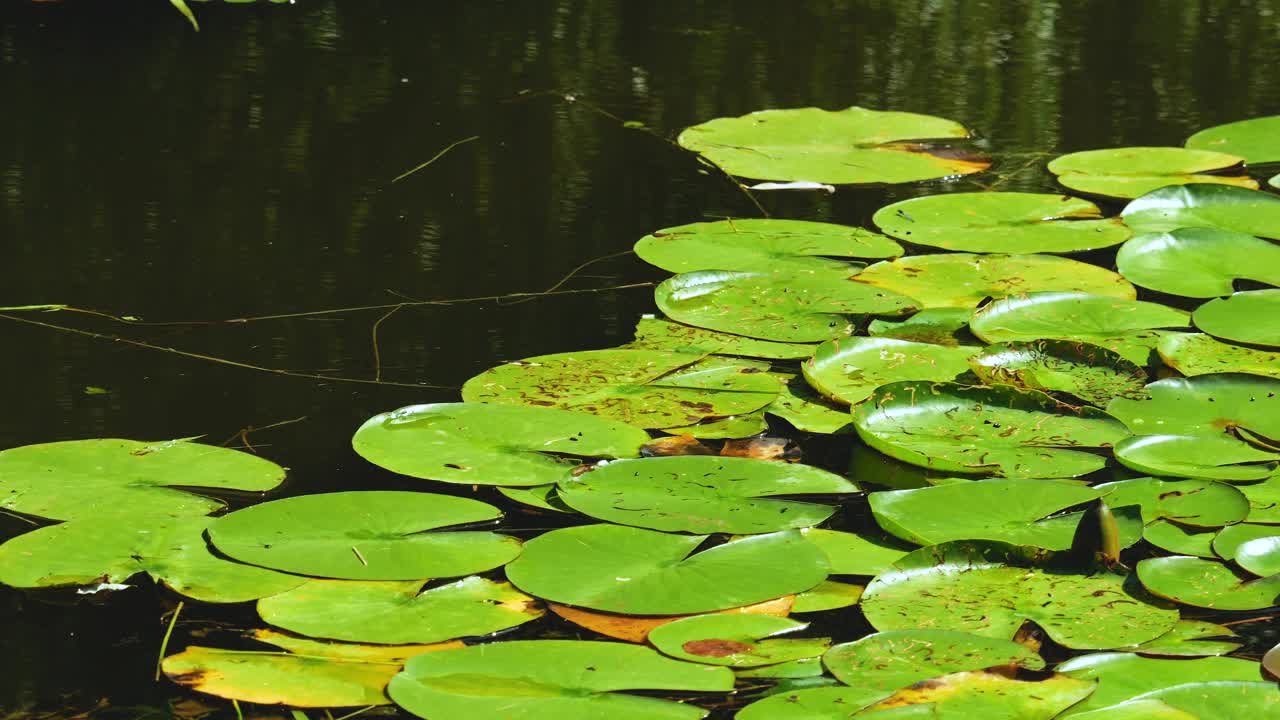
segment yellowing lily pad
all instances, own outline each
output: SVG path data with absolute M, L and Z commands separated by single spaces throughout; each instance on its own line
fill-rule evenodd
M 173 681 L 201 692 L 225 698 L 267 705 L 286 705 L 294 707 L 335 707 L 381 705 L 389 703 L 384 691 L 391 678 L 402 668 L 399 662 L 371 662 L 270 652 L 238 651 L 192 646 L 180 653 L 164 658 L 162 670 Z

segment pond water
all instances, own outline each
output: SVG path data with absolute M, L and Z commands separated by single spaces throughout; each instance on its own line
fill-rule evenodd
M 976 128 L 997 162 L 990 173 L 949 183 L 762 196 L 773 216 L 865 225 L 876 208 L 903 197 L 999 185 L 1001 190 L 1056 191 L 1043 163 L 1054 154 L 1124 145 L 1177 145 L 1201 127 L 1280 111 L 1280 3 L 1254 0 L 1039 2 L 914 0 L 782 3 L 601 0 L 453 3 L 390 0 L 302 0 L 291 6 L 198 5 L 199 34 L 162 0 L 84 0 L 37 4 L 10 0 L 0 7 L 0 239 L 0 306 L 56 302 L 158 324 L 130 326 L 84 313 L 26 314 L 24 318 L 99 335 L 0 320 L 4 412 L 0 413 L 0 448 L 81 437 L 201 438 L 254 449 L 292 470 L 285 491 L 421 487 L 368 464 L 350 450 L 351 432 L 374 413 L 413 403 L 454 400 L 465 379 L 502 362 L 545 353 L 608 347 L 629 341 L 638 316 L 654 311 L 651 284 L 665 276 L 625 252 L 653 229 L 700 220 L 759 214 L 737 189 L 661 139 L 706 119 L 773 107 L 857 105 L 940 115 Z M 68 715 L 98 707 L 160 706 L 189 694 L 151 676 L 169 599 L 148 589 L 118 595 L 106 604 L 50 604 L 0 588 L 0 719 L 41 712 Z M 379 385 L 284 376 L 225 362 L 389 383 Z M 366 306 L 380 309 L 235 322 L 227 320 Z M 812 452 L 838 467 L 848 450 L 822 444 Z M 212 614 L 218 622 L 252 624 L 252 610 Z M 395 302 L 474 299 L 407 308 L 382 318 Z M 22 521 L 0 515 L 0 539 L 26 529 Z M 393 178 L 464 140 L 425 168 L 394 184 Z M 538 297 L 502 297 L 548 290 L 572 291 Z

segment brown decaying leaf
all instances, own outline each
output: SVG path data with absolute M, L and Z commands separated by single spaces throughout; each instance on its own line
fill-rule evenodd
M 720 456 L 735 457 L 742 457 L 765 460 L 774 460 L 792 463 L 799 462 L 801 458 L 800 448 L 788 439 L 768 436 L 757 436 L 738 440 L 730 440 L 726 441 L 720 452 Z
M 705 445 L 691 435 L 685 434 L 658 438 L 642 446 L 640 451 L 641 457 L 655 457 L 697 455 L 712 455 L 716 454 L 713 449 Z
M 632 616 L 591 611 L 554 603 L 547 603 L 552 612 L 568 621 L 587 629 L 609 637 L 636 643 L 644 643 L 649 633 L 657 627 L 689 616 Z M 714 614 L 756 614 L 783 617 L 789 616 L 795 596 L 785 596 L 779 598 L 747 606 L 725 610 Z

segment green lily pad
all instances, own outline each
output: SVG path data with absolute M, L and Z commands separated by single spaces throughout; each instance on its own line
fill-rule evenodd
M 672 435 L 688 435 L 701 439 L 738 439 L 760 434 L 769 428 L 762 409 L 747 414 L 731 416 L 726 418 L 710 419 L 691 425 L 673 428 L 663 428 L 659 431 Z
M 823 655 L 823 663 L 836 678 L 848 685 L 878 689 L 888 693 L 928 679 L 951 673 L 1007 665 L 1015 665 L 1033 670 L 1043 669 L 1045 663 L 1032 649 L 1012 641 L 947 630 L 906 629 L 876 633 L 852 642 L 834 646 Z
M 1280 189 L 1280 174 L 1275 175 L 1268 181 L 1268 185 L 1274 188 Z
M 1246 572 L 1234 569 L 1220 562 L 1196 557 L 1172 556 L 1144 559 L 1137 564 L 1137 574 L 1145 588 L 1154 594 L 1183 604 L 1210 609 L 1235 611 L 1263 609 L 1280 604 L 1280 575 L 1257 579 Z
M 860 710 L 884 698 L 887 693 L 876 688 L 861 685 L 857 686 L 820 687 L 799 689 L 769 695 L 744 707 L 734 716 L 734 720 L 847 720 Z
M 1236 553 L 1242 545 L 1252 540 L 1280 535 L 1280 529 L 1272 525 L 1249 523 L 1239 523 L 1221 529 L 1212 540 L 1212 549 L 1217 556 L 1229 561 L 1234 561 Z
M 225 698 L 267 705 L 286 705 L 294 707 L 337 707 L 383 705 L 389 702 L 383 690 L 401 667 L 399 662 L 378 662 L 294 655 L 288 653 L 229 650 L 192 646 L 180 653 L 166 657 L 162 665 L 163 672 L 175 682 L 201 692 Z
M 921 114 L 871 110 L 855 106 L 835 112 L 811 107 L 757 111 L 743 116 L 718 118 L 687 128 L 678 135 L 677 142 L 731 175 L 761 180 L 800 181 L 836 184 L 903 183 L 985 171 L 990 162 L 976 156 L 958 156 L 953 152 L 937 152 L 919 141 L 942 139 L 964 139 L 970 136 L 968 129 L 953 121 Z
M 813 657 L 753 668 L 742 668 L 734 671 L 737 678 L 770 678 L 785 681 L 801 681 L 808 687 L 810 681 L 819 686 L 837 685 L 835 680 L 824 675 L 820 657 Z M 777 690 L 786 691 L 785 686 L 797 687 L 801 682 L 785 684 L 780 682 L 766 692 Z
M 260 600 L 256 607 L 263 620 L 275 626 L 303 635 L 353 642 L 387 644 L 435 643 L 462 637 L 486 635 L 534 620 L 544 613 L 530 597 L 514 590 L 510 585 L 473 576 L 424 591 L 420 580 L 401 582 L 358 582 L 338 580 L 313 580 L 289 591 Z
M 1042 680 L 1019 680 L 997 672 L 976 671 L 949 674 L 900 690 L 884 700 L 857 713 L 854 718 L 892 720 L 935 718 L 942 720 L 1049 720 L 1093 692 L 1093 684 L 1056 674 Z
M 516 502 L 536 509 L 559 513 L 573 514 L 577 512 L 565 505 L 559 498 L 556 483 L 524 487 L 498 487 L 498 492 L 507 498 Z
M 872 221 L 889 236 L 914 244 L 941 248 L 952 251 L 982 253 L 1071 253 L 1108 247 L 1121 243 L 1131 235 L 1119 218 L 1103 218 L 1099 207 L 1088 201 L 1063 195 L 1013 192 L 972 192 L 924 196 L 898 202 L 877 210 Z
M 246 635 L 253 640 L 280 648 L 297 655 L 359 661 L 395 663 L 402 666 L 405 660 L 419 654 L 464 646 L 462 642 L 456 641 L 431 644 L 379 645 L 326 641 L 297 636 L 259 627 Z
M 1280 116 L 1269 116 L 1243 120 L 1220 125 L 1201 130 L 1187 139 L 1186 147 L 1228 153 L 1242 157 L 1251 165 L 1280 161 Z
M 1137 285 L 1164 293 L 1197 298 L 1208 298 L 1229 295 L 1234 291 L 1234 282 L 1238 279 L 1252 280 L 1269 285 L 1280 285 L 1280 246 L 1246 234 L 1205 227 L 1191 227 L 1165 232 L 1147 233 L 1136 236 L 1122 246 L 1116 257 L 1117 268 L 1124 277 Z
M 867 587 L 860 604 L 867 619 L 880 631 L 917 628 L 957 630 L 997 638 L 1012 638 L 1025 621 L 1035 621 L 1055 642 L 1072 649 L 1099 649 L 1140 643 L 1156 638 L 1175 626 L 1179 613 L 1148 600 L 1136 583 L 1109 573 L 1088 574 L 1055 564 L 1057 559 L 1019 546 L 993 542 L 951 542 L 917 550 L 897 562 L 894 569 L 877 576 Z
M 623 694 L 617 691 L 646 690 L 725 692 L 733 689 L 734 677 L 728 668 L 687 663 L 667 658 L 648 648 L 632 644 L 566 640 L 524 640 L 481 645 L 420 655 L 408 660 L 403 671 L 391 679 L 387 692 L 397 704 L 422 718 L 488 718 L 509 717 L 524 720 L 586 720 L 594 717 L 615 720 L 696 720 L 707 714 L 703 708 L 654 697 Z
M 1264 481 L 1237 485 L 1237 487 L 1250 500 L 1250 513 L 1245 520 L 1250 523 L 1275 525 L 1280 523 L 1280 476 L 1275 476 Z
M 819 549 L 828 560 L 830 574 L 835 575 L 861 575 L 872 576 L 888 570 L 898 560 L 915 548 L 895 538 L 866 532 L 857 533 L 815 528 L 810 528 L 801 531 L 804 538 Z
M 1213 657 L 1196 659 L 1162 659 L 1145 657 L 1130 653 L 1113 652 L 1089 654 L 1070 659 L 1058 665 L 1055 670 L 1071 677 L 1096 683 L 1096 689 L 1090 696 L 1064 713 L 1061 717 L 1068 717 L 1092 710 L 1117 704 L 1152 691 L 1196 681 L 1217 681 L 1226 680 L 1247 681 L 1259 679 L 1258 663 L 1242 659 Z
M 1243 373 L 1267 376 L 1280 379 L 1280 352 L 1273 352 L 1224 343 L 1207 334 L 1195 333 L 1172 333 L 1161 338 L 1156 346 L 1162 361 L 1185 376 L 1192 376 L 1217 373 Z
M 825 397 L 850 405 L 856 404 L 867 398 L 880 386 L 894 382 L 908 380 L 951 380 L 968 371 L 968 358 L 981 350 L 977 347 L 936 345 L 884 338 L 854 337 L 829 340 L 819 345 L 812 357 L 801 365 L 805 380 Z
M 372 417 L 357 430 L 351 443 L 358 454 L 375 464 L 406 476 L 465 484 L 527 486 L 555 482 L 568 473 L 572 465 L 549 453 L 588 457 L 625 457 L 638 455 L 640 446 L 650 441 L 647 432 L 624 423 L 591 415 L 547 408 L 469 403 L 441 403 L 406 407 Z
M 876 522 L 885 530 L 902 539 L 920 545 L 933 545 L 955 540 L 991 540 L 1058 550 L 1071 549 L 1081 513 L 1054 515 L 1065 509 L 1084 504 L 1103 496 L 1101 492 L 1067 481 L 989 479 L 916 489 L 872 493 L 867 497 Z M 1125 518 L 1121 535 L 1121 547 L 1135 544 L 1142 536 L 1141 520 L 1130 522 Z
M 900 256 L 904 251 L 898 243 L 882 235 L 864 229 L 827 223 L 777 219 L 734 219 L 683 225 L 656 231 L 636 242 L 635 252 L 642 260 L 675 274 L 702 270 L 745 271 L 772 271 L 782 269 L 833 271 L 853 274 L 861 265 L 850 265 L 849 258 L 886 258 Z
M 776 496 L 837 494 L 857 492 L 859 487 L 837 475 L 811 466 L 746 458 L 688 455 L 613 462 L 561 483 L 558 496 L 572 508 L 587 515 L 608 522 L 669 532 L 755 534 L 817 525 L 834 514 L 834 506 L 776 498 Z
M 698 355 L 711 354 L 782 360 L 803 359 L 812 354 L 814 345 L 809 343 L 784 343 L 762 340 L 708 330 L 650 317 L 645 317 L 638 321 L 634 340 L 626 348 L 691 353 Z
M 1141 644 L 1121 649 L 1127 652 L 1135 652 L 1143 655 L 1163 657 L 1196 657 L 1225 655 L 1239 649 L 1243 643 L 1237 640 L 1238 636 L 1227 627 L 1204 621 L 1181 619 L 1170 631 L 1159 637 Z
M 1130 703 L 1156 702 L 1187 713 L 1198 720 L 1237 720 L 1241 718 L 1264 718 L 1274 716 L 1280 709 L 1280 694 L 1274 682 L 1215 681 L 1211 682 L 1195 682 L 1157 690 L 1138 696 L 1132 700 L 1114 707 L 1121 711 L 1115 718 L 1125 718 L 1132 717 L 1124 711 Z
M 1130 202 L 1121 213 L 1122 220 L 1136 233 L 1164 232 L 1190 227 L 1208 227 L 1262 237 L 1280 238 L 1280 197 L 1261 191 L 1216 184 L 1191 184 L 1161 188 Z
M 1234 556 L 1235 562 L 1243 569 L 1255 575 L 1262 577 L 1275 575 L 1280 577 L 1280 535 L 1249 540 L 1238 547 Z
M 1230 297 L 1211 300 L 1193 311 L 1193 320 L 1197 328 L 1220 339 L 1257 345 L 1280 346 L 1280 289 L 1268 289 L 1233 293 Z
M 1257 182 L 1242 173 L 1243 158 L 1225 153 L 1172 147 L 1126 147 L 1072 153 L 1057 158 L 1048 164 L 1048 170 L 1056 175 L 1063 186 L 1083 193 L 1129 199 L 1166 186 L 1193 183 L 1217 183 L 1257 189 Z
M 1169 520 L 1157 520 L 1148 524 L 1143 531 L 1143 538 L 1156 547 L 1178 555 L 1190 555 L 1208 558 L 1217 558 L 1211 546 L 1217 529 L 1182 525 Z
M 263 492 L 276 488 L 285 478 L 284 468 L 249 453 L 181 440 L 147 442 L 119 439 L 93 439 L 28 445 L 0 451 L 0 509 L 56 520 L 126 515 L 139 516 L 163 514 L 172 517 L 207 514 L 223 508 L 225 503 L 176 489 L 176 487 Z
M 856 584 L 827 580 L 812 588 L 796 595 L 790 612 L 800 614 L 814 612 L 821 612 L 856 605 L 861 597 L 864 587 Z
M 1106 483 L 1095 486 L 1095 490 L 1104 492 L 1107 503 L 1114 507 L 1140 505 L 1143 520 L 1148 523 L 1161 519 L 1172 520 L 1185 525 L 1207 528 L 1216 528 L 1243 521 L 1249 511 L 1249 501 L 1238 489 L 1230 485 L 1209 480 L 1170 480 L 1146 477 Z
M 971 310 L 987 298 L 1002 298 L 1036 291 L 1081 292 L 1125 300 L 1136 298 L 1136 289 L 1119 274 L 1107 269 L 1070 259 L 1049 255 L 1027 255 L 947 253 L 907 257 L 875 263 L 853 277 L 854 281 L 896 292 L 914 298 L 923 308 L 932 310 L 949 308 Z
M 202 534 L 213 519 L 202 515 L 176 518 L 148 516 L 141 518 L 118 518 L 80 519 L 38 529 L 16 537 L 0 546 L 0 584 L 23 588 L 41 588 L 123 583 L 137 573 L 147 573 L 156 581 L 189 598 L 212 603 L 246 602 L 289 590 L 305 582 L 304 578 L 229 561 L 211 553 Z
M 1063 340 L 1037 340 L 1028 342 L 997 343 L 986 348 L 971 357 L 968 362 L 974 373 L 985 385 L 1005 384 L 1024 389 L 1062 392 L 1098 406 L 1104 406 L 1114 397 L 1132 397 L 1140 394 L 1148 379 L 1145 370 L 1110 350 L 1083 342 Z
M 506 567 L 507 576 L 520 590 L 547 600 L 597 610 L 634 615 L 665 615 L 694 614 L 747 605 L 811 589 L 826 578 L 828 565 L 820 550 L 793 530 L 736 540 L 690 555 L 706 539 L 701 536 L 683 536 L 617 525 L 590 525 L 553 530 L 526 542 L 523 555 Z
M 776 398 L 779 391 L 777 382 L 751 365 L 720 358 L 702 358 L 686 353 L 645 350 L 614 349 L 545 355 L 499 366 L 468 380 L 461 389 L 464 401 L 532 405 L 579 411 L 621 421 L 643 428 L 677 427 L 710 418 L 745 414 L 766 406 Z
M 668 278 L 655 289 L 655 300 L 660 310 L 673 320 L 694 326 L 774 341 L 791 342 L 817 342 L 848 334 L 851 330 L 850 316 L 866 314 L 899 315 L 915 311 L 914 300 L 898 293 L 850 281 L 845 274 L 802 272 L 730 272 L 713 270 L 687 273 Z
M 436 529 L 497 519 L 501 514 L 496 507 L 475 500 L 427 493 L 390 491 L 352 491 L 292 497 L 245 508 L 219 518 L 209 526 L 209 535 L 216 549 L 241 562 L 308 576 L 356 580 L 409 580 L 463 576 L 501 566 L 521 553 L 517 539 L 490 532 L 472 531 L 428 532 Z
M 1107 411 L 1122 422 L 1135 434 L 1209 435 L 1240 429 L 1268 438 L 1280 438 L 1280 380 L 1248 374 L 1224 373 L 1203 375 L 1187 378 L 1168 378 L 1149 384 L 1146 389 L 1147 398 L 1136 400 L 1117 398 L 1108 405 Z
M 777 399 L 764 409 L 766 413 L 784 420 L 796 429 L 805 432 L 828 434 L 843 432 L 852 432 L 850 425 L 852 420 L 846 407 L 821 396 L 799 375 L 777 375 L 783 382 L 783 390 Z
M 694 616 L 662 625 L 649 633 L 648 641 L 661 652 L 677 659 L 704 664 L 734 667 L 754 667 L 820 656 L 830 645 L 830 638 L 779 638 L 775 636 L 802 631 L 809 625 L 785 618 L 748 614 L 719 614 Z
M 869 323 L 867 331 L 870 336 L 887 338 L 922 343 L 952 346 L 976 344 L 976 339 L 969 333 L 968 325 L 972 312 L 969 308 L 959 307 L 940 307 L 920 311 L 902 320 L 876 319 Z
M 945 473 L 996 475 L 1014 478 L 1063 478 L 1084 475 L 1102 468 L 1106 459 L 1083 449 L 1109 447 L 1127 435 L 1121 422 L 1096 409 L 1067 407 L 1042 393 L 1003 386 L 988 388 L 949 383 L 903 382 L 880 386 L 868 401 L 853 408 L 854 423 L 860 437 L 871 446 L 899 460 Z
M 1234 482 L 1263 479 L 1272 475 L 1280 464 L 1280 453 L 1263 450 L 1224 434 L 1214 435 L 1162 435 L 1132 435 L 1116 443 L 1114 450 L 1116 459 L 1124 465 L 1139 472 L 1172 477 L 1201 478 Z

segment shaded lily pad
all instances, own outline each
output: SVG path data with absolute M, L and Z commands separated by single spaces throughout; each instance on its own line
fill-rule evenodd
M 1042 669 L 1045 663 L 1033 650 L 1012 641 L 947 630 L 906 629 L 876 633 L 852 642 L 834 646 L 823 655 L 823 663 L 836 678 L 847 685 L 875 688 L 887 693 L 938 676 L 956 672 L 1008 665 L 1014 665 L 1034 670 Z
M 1119 218 L 1103 218 L 1099 207 L 1088 201 L 1063 195 L 1013 192 L 972 192 L 924 196 L 894 203 L 877 211 L 872 220 L 886 234 L 909 243 L 962 252 L 991 253 L 1069 253 L 1108 247 L 1121 243 L 1131 235 Z
M 860 604 L 866 617 L 879 631 L 924 628 L 965 631 L 996 638 L 1012 638 L 1025 621 L 1034 621 L 1057 643 L 1072 649 L 1108 648 L 1145 642 L 1163 634 L 1174 626 L 1179 612 L 1148 601 L 1136 583 L 1109 573 L 1090 574 L 1055 565 L 1055 557 L 1034 554 L 1028 548 L 993 542 L 952 542 L 917 550 L 897 562 L 894 569 L 877 576 L 867 587 Z
M 648 641 L 661 652 L 677 659 L 704 664 L 734 667 L 755 667 L 820 656 L 830 645 L 830 638 L 780 638 L 776 636 L 802 631 L 808 627 L 808 623 L 764 615 L 726 614 L 692 616 L 662 625 L 649 633 Z
M 313 580 L 289 591 L 260 600 L 257 605 L 259 615 L 270 624 L 303 635 L 354 642 L 387 644 L 436 643 L 461 637 L 485 635 L 519 625 L 542 616 L 543 612 L 531 598 L 514 590 L 510 585 L 473 576 L 424 591 L 422 581 L 392 582 L 357 582 L 338 580 Z
M 828 565 L 820 550 L 793 530 L 741 539 L 690 555 L 706 539 L 701 536 L 683 536 L 617 525 L 591 525 L 553 530 L 526 542 L 523 555 L 506 567 L 507 576 L 520 590 L 550 601 L 610 612 L 646 615 L 693 614 L 752 604 L 810 589 L 826 578 Z
M 260 628 L 252 631 L 248 636 L 254 640 L 281 648 L 296 655 L 320 657 L 368 662 L 393 663 L 400 665 L 409 658 L 422 653 L 464 647 L 461 641 L 453 641 L 430 644 L 388 645 L 376 645 L 326 641 L 296 636 L 269 629 Z
M 1070 659 L 1058 665 L 1056 671 L 1075 678 L 1098 683 L 1095 692 L 1061 716 L 1068 717 L 1099 708 L 1117 704 L 1149 692 L 1190 682 L 1227 680 L 1248 681 L 1259 679 L 1258 663 L 1242 659 L 1213 657 L 1197 659 L 1161 659 L 1144 657 L 1130 653 L 1113 652 L 1089 654 Z
M 1126 438 L 1116 444 L 1114 450 L 1116 459 L 1126 466 L 1140 472 L 1173 477 L 1204 478 L 1235 482 L 1262 479 L 1271 476 L 1280 464 L 1280 452 L 1266 451 L 1224 434 L 1214 435 L 1137 435 Z
M 1262 577 L 1275 575 L 1280 577 L 1280 534 L 1277 535 L 1253 539 L 1241 544 L 1235 551 L 1234 560 L 1243 569 L 1255 575 Z
M 1126 279 L 1140 286 L 1161 292 L 1188 297 L 1207 298 L 1229 295 L 1233 292 L 1235 279 L 1245 279 L 1271 285 L 1280 285 L 1280 245 L 1246 234 L 1205 227 L 1194 227 L 1134 236 L 1119 249 L 1116 260 L 1119 271 Z
M 968 129 L 953 121 L 921 114 L 871 110 L 856 106 L 837 111 L 808 107 L 757 111 L 743 116 L 718 118 L 687 128 L 678 135 L 677 142 L 732 175 L 760 180 L 797 181 L 837 184 L 902 183 L 979 172 L 990 166 L 985 158 L 935 150 L 921 141 L 943 139 L 964 139 L 970 136 Z
M 886 258 L 900 256 L 904 251 L 898 243 L 882 235 L 861 228 L 809 221 L 776 219 L 734 219 L 683 225 L 656 231 L 636 242 L 635 252 L 643 260 L 673 273 L 707 270 L 771 272 L 782 269 L 833 271 L 853 274 L 862 264 L 850 265 L 850 258 Z
M 1102 468 L 1106 459 L 1083 449 L 1109 447 L 1127 434 L 1120 422 L 1097 409 L 1065 406 L 1042 393 L 1003 386 L 988 388 L 948 383 L 902 382 L 879 387 L 867 402 L 855 407 L 853 414 L 858 435 L 869 445 L 893 457 L 909 463 L 944 472 L 995 475 L 1016 478 L 1059 478 L 1080 476 Z
M 1143 520 L 1148 523 L 1161 519 L 1171 520 L 1190 526 L 1209 528 L 1216 528 L 1242 521 L 1249 512 L 1249 500 L 1236 488 L 1227 484 L 1205 480 L 1169 480 L 1149 477 L 1125 480 L 1098 485 L 1093 489 L 1106 493 L 1105 498 L 1108 504 L 1114 507 L 1140 505 Z
M 719 358 L 702 358 L 686 353 L 643 350 L 614 349 L 545 355 L 495 367 L 467 381 L 461 389 L 464 401 L 531 405 L 579 411 L 619 420 L 643 428 L 675 427 L 709 418 L 746 414 L 770 404 L 778 394 L 777 382 L 753 366 Z
M 792 612 L 797 613 L 821 612 L 856 605 L 861 597 L 864 587 L 860 585 L 827 580 L 811 589 L 798 594 L 793 605 Z
M 806 688 L 769 695 L 744 707 L 734 716 L 735 720 L 847 720 L 860 710 L 884 698 L 887 692 L 876 688 L 860 685 L 852 686 Z
M 1241 484 L 1236 487 L 1250 500 L 1250 513 L 1246 519 L 1248 523 L 1280 525 L 1280 476 L 1276 476 L 1260 482 Z
M 558 497 L 557 486 L 554 482 L 549 484 L 523 487 L 498 487 L 498 492 L 507 498 L 516 502 L 536 509 L 559 513 L 576 513 L 573 509 L 564 504 Z
M 1123 398 L 1114 399 L 1107 407 L 1109 413 L 1123 422 L 1135 434 L 1209 435 L 1241 429 L 1269 438 L 1280 438 L 1280 380 L 1242 373 L 1203 374 L 1188 378 L 1168 378 L 1149 384 L 1146 388 L 1147 398 L 1135 400 Z
M 1192 555 L 1200 557 L 1213 558 L 1217 557 L 1212 548 L 1212 543 L 1217 529 L 1182 525 L 1168 520 L 1157 520 L 1147 525 L 1143 533 L 1143 538 L 1156 547 L 1178 555 Z
M 829 562 L 829 572 L 833 575 L 861 575 L 872 576 L 885 571 L 914 548 L 895 538 L 864 532 L 856 533 L 816 528 L 811 528 L 800 531 L 805 539 L 820 549 Z
M 868 719 L 938 718 L 944 720 L 966 720 L 970 718 L 988 720 L 1049 720 L 1093 691 L 1093 684 L 1060 675 L 1053 675 L 1041 680 L 1020 680 L 1001 673 L 978 671 L 948 674 L 898 691 L 891 696 L 860 712 L 853 717 Z M 914 714 L 903 713 L 903 709 L 916 709 Z
M 634 340 L 626 348 L 692 353 L 699 355 L 711 354 L 770 359 L 803 359 L 812 354 L 814 345 L 809 343 L 783 343 L 744 337 L 680 324 L 668 320 L 645 317 L 638 322 Z
M 248 453 L 181 440 L 150 442 L 119 439 L 93 439 L 28 445 L 0 451 L 0 509 L 56 520 L 122 515 L 203 515 L 224 508 L 222 501 L 193 495 L 176 487 L 264 492 L 277 487 L 284 480 L 285 470 L 274 463 Z
M 867 329 L 868 334 L 874 337 L 881 337 L 923 343 L 952 346 L 976 344 L 976 339 L 969 333 L 968 325 L 972 312 L 969 308 L 958 307 L 954 308 L 942 307 L 922 310 L 902 320 L 876 319 L 870 322 Z
M 1048 170 L 1058 176 L 1058 181 L 1066 187 L 1085 193 L 1120 198 L 1135 198 L 1162 187 L 1192 183 L 1217 183 L 1257 189 L 1257 182 L 1242 173 L 1243 158 L 1225 153 L 1172 147 L 1125 147 L 1071 153 L 1057 158 L 1048 164 Z
M 625 690 L 652 690 L 726 692 L 733 688 L 733 673 L 727 668 L 693 664 L 670 659 L 648 648 L 631 644 L 565 640 L 536 640 L 495 643 L 415 656 L 406 663 L 404 670 L 389 681 L 388 693 L 399 706 L 423 718 L 477 718 L 516 717 L 526 720 L 567 720 L 606 717 L 612 720 L 696 720 L 707 713 L 701 708 L 654 697 L 621 694 Z
M 1189 137 L 1186 142 L 1186 147 L 1234 154 L 1242 157 L 1250 164 L 1260 164 L 1280 161 L 1280 115 L 1254 118 L 1219 125 L 1202 130 Z
M 1170 631 L 1159 637 L 1141 644 L 1121 649 L 1130 652 L 1134 652 L 1144 655 L 1162 657 L 1187 657 L 1220 656 L 1233 652 L 1241 647 L 1243 643 L 1230 628 L 1205 621 L 1181 619 Z
M 162 665 L 163 672 L 175 682 L 201 692 L 231 699 L 269 705 L 286 705 L 294 707 L 335 707 L 381 705 L 389 703 L 384 691 L 391 678 L 402 668 L 399 662 L 371 662 L 270 652 L 241 651 L 192 646 L 180 653 L 166 657 Z
M 216 519 L 209 527 L 209 535 L 217 550 L 239 561 L 303 575 L 354 580 L 406 580 L 463 576 L 504 565 L 520 553 L 520 543 L 514 538 L 482 531 L 427 532 L 441 528 L 493 520 L 501 516 L 496 507 L 471 499 L 425 493 L 388 491 L 354 491 L 292 497 L 245 508 Z
M 951 380 L 968 371 L 968 358 L 981 349 L 976 347 L 936 345 L 884 338 L 853 337 L 834 339 L 820 344 L 812 357 L 800 365 L 805 380 L 827 398 L 850 405 L 856 404 L 867 398 L 880 386 L 894 382 L 908 380 Z
M 1193 311 L 1193 320 L 1197 328 L 1220 339 L 1257 345 L 1280 346 L 1280 289 L 1268 289 L 1233 293 L 1230 297 L 1211 300 Z
M 673 428 L 661 428 L 661 432 L 679 436 L 686 436 L 702 439 L 736 439 L 745 438 L 765 432 L 769 428 L 762 409 L 749 413 L 722 418 L 710 419 L 690 425 Z
M 1280 238 L 1280 197 L 1261 191 L 1216 184 L 1190 184 L 1159 189 L 1130 202 L 1121 213 L 1122 220 L 1136 233 L 1163 232 L 1190 227 L 1208 227 L 1262 237 Z
M 985 385 L 1006 384 L 1025 389 L 1063 392 L 1095 405 L 1104 407 L 1114 396 L 1130 397 L 1140 394 L 1148 379 L 1145 370 L 1114 352 L 1098 346 L 1076 341 L 1060 340 L 1037 340 L 1028 342 L 997 343 L 982 350 L 967 361 L 975 374 Z
M 1157 349 L 1163 362 L 1187 377 L 1215 373 L 1243 373 L 1267 376 L 1280 379 L 1280 352 L 1274 352 L 1224 343 L 1207 334 L 1195 333 L 1170 333 L 1160 339 Z
M 873 264 L 854 277 L 854 281 L 871 285 L 912 297 L 925 309 L 955 308 L 968 310 L 977 307 L 986 297 L 999 298 L 1037 291 L 1082 292 L 1131 301 L 1137 295 L 1133 285 L 1113 271 L 1071 259 L 1048 255 L 982 255 L 967 253 L 942 254 L 911 256 Z
M 624 423 L 587 414 L 546 408 L 469 403 L 443 403 L 405 407 L 372 417 L 357 430 L 351 442 L 356 452 L 371 462 L 398 473 L 414 477 L 466 484 L 528 486 L 555 482 L 568 473 L 572 465 L 550 453 L 587 457 L 622 457 L 639 455 L 639 447 L 650 440 L 647 432 Z
M 914 299 L 895 292 L 850 281 L 845 274 L 825 272 L 729 272 L 712 270 L 687 273 L 668 278 L 655 289 L 655 300 L 660 310 L 673 320 L 694 326 L 768 340 L 794 343 L 817 342 L 848 334 L 851 330 L 850 316 L 866 314 L 899 315 L 917 310 Z
M 1196 557 L 1172 556 L 1144 559 L 1137 564 L 1137 574 L 1145 588 L 1156 595 L 1188 605 L 1219 610 L 1253 610 L 1267 608 L 1280 604 L 1280 575 L 1257 579 L 1246 572 L 1234 569 L 1220 562 Z
M 784 376 L 780 374 L 776 374 L 783 382 L 783 390 L 775 401 L 765 408 L 766 413 L 784 420 L 799 431 L 827 434 L 852 431 L 850 427 L 852 420 L 846 407 L 821 396 L 799 375 Z

